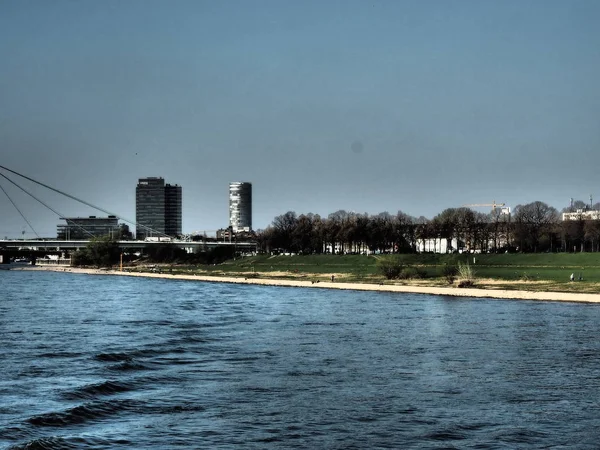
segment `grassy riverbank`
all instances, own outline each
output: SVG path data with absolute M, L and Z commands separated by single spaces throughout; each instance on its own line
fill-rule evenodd
M 181 267 L 169 267 L 161 266 L 159 271 L 149 270 L 139 266 L 134 269 L 130 268 L 126 271 L 106 269 L 79 268 L 52 266 L 30 266 L 14 270 L 48 271 L 95 276 L 101 275 L 132 277 L 154 278 L 170 280 L 269 286 L 364 291 L 401 293 L 424 294 L 448 297 L 492 298 L 513 300 L 546 301 L 559 301 L 593 303 L 600 304 L 600 294 L 596 293 L 572 292 L 560 292 L 545 290 L 540 291 L 507 289 L 474 287 L 468 288 L 459 288 L 454 285 L 437 286 L 433 284 L 426 285 L 379 283 L 354 283 L 347 280 L 342 282 L 326 280 L 319 282 L 305 274 L 295 276 L 295 278 L 274 276 L 272 271 L 259 274 L 255 277 L 226 275 L 222 272 L 217 275 L 208 275 L 196 272 L 192 269 L 185 269 Z
M 218 265 L 206 266 L 189 266 L 181 265 L 165 266 L 159 269 L 182 274 L 201 274 L 217 276 L 235 276 L 251 278 L 293 279 L 301 279 L 313 281 L 329 281 L 333 274 L 335 281 L 351 283 L 370 283 L 392 285 L 435 286 L 449 286 L 443 275 L 443 266 L 469 262 L 474 271 L 476 287 L 486 289 L 496 289 L 593 293 L 600 293 L 600 254 L 590 253 L 577 254 L 516 254 L 446 255 L 427 254 L 411 255 L 398 255 L 403 263 L 419 269 L 422 277 L 408 280 L 386 280 L 377 271 L 377 255 L 336 255 L 278 256 L 262 255 L 231 260 Z M 569 282 L 569 276 L 575 274 L 576 282 Z M 146 269 L 139 267 L 131 269 L 137 271 Z

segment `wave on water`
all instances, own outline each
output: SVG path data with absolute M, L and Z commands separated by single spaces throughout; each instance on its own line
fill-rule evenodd
M 127 411 L 134 410 L 140 406 L 140 402 L 129 399 L 122 400 L 100 401 L 90 402 L 64 411 L 47 413 L 28 418 L 27 422 L 32 425 L 40 427 L 60 427 L 92 421 L 96 421 L 108 417 Z
M 134 358 L 132 356 L 126 353 L 100 353 L 95 356 L 96 360 L 104 362 L 115 362 L 130 361 Z
M 129 372 L 150 370 L 153 368 L 151 363 L 141 362 L 136 359 L 138 357 L 149 357 L 162 354 L 162 352 L 155 349 L 141 350 L 130 352 L 124 352 L 100 353 L 94 356 L 95 360 L 106 363 L 116 363 L 105 366 L 107 370 L 119 372 Z
M 44 437 L 35 439 L 28 442 L 11 446 L 6 450 L 76 450 L 80 449 L 93 450 L 102 450 L 112 448 L 132 445 L 131 441 L 124 439 L 116 439 L 112 440 L 89 437 L 68 437 L 53 436 L 49 437 Z
M 126 372 L 143 371 L 153 369 L 150 366 L 142 363 L 131 361 L 126 361 L 121 363 L 108 366 L 107 369 L 113 371 L 122 372 Z
M 597 398 L 600 348 L 597 337 L 600 326 L 600 308 L 556 303 L 501 302 L 488 300 L 448 302 L 441 297 L 317 291 L 303 299 L 302 291 L 146 281 L 139 279 L 120 279 L 116 290 L 113 278 L 67 277 L 41 273 L 33 275 L 14 273 L 22 282 L 1 285 L 15 300 L 8 309 L 0 307 L 0 343 L 4 344 L 0 390 L 0 450 L 60 450 L 221 448 L 597 448 L 600 423 Z
M 92 399 L 101 396 L 107 396 L 130 391 L 134 389 L 135 386 L 130 382 L 126 382 L 109 380 L 100 383 L 92 384 L 77 388 L 73 390 L 61 393 L 61 397 L 69 400 L 88 399 Z
M 39 354 L 38 357 L 43 358 L 77 358 L 83 356 L 84 354 L 80 352 L 73 352 L 58 351 L 54 352 L 51 352 Z

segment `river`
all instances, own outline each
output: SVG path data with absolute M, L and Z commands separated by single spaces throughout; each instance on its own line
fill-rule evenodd
M 441 448 L 598 448 L 600 417 L 598 394 L 600 390 L 600 306 L 594 305 L 515 300 L 467 299 L 423 295 L 288 288 L 42 272 L 0 271 L 0 449 L 63 449 L 300 448 L 304 449 Z

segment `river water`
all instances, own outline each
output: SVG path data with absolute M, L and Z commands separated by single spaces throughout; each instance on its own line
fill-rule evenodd
M 580 304 L 480 299 L 461 299 L 421 295 L 285 288 L 41 272 L 0 271 L 0 449 L 77 449 L 302 448 L 306 449 L 437 448 L 598 448 L 600 435 L 600 339 L 600 306 Z

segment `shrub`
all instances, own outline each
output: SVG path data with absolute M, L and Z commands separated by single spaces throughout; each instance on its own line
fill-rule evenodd
M 470 287 L 474 286 L 475 282 L 475 274 L 471 267 L 468 263 L 464 264 L 460 262 L 458 264 L 458 268 L 459 282 L 458 287 Z
M 151 246 L 145 250 L 149 261 L 157 263 L 170 263 L 175 262 L 178 260 L 185 260 L 187 255 L 186 251 L 178 247 L 173 244 L 169 244 L 165 243 Z
M 458 284 L 458 287 L 461 288 L 465 288 L 474 286 L 474 281 L 470 280 L 460 280 Z
M 398 277 L 400 279 L 406 280 L 411 279 L 416 279 L 425 278 L 425 274 L 426 275 L 424 271 L 412 266 L 403 267 Z
M 395 255 L 389 255 L 387 256 L 381 256 L 377 261 L 377 269 L 387 280 L 395 279 L 399 277 L 404 267 L 404 265 L 399 258 Z
M 108 236 L 96 237 L 91 240 L 85 248 L 78 251 L 73 254 L 72 263 L 75 266 L 90 265 L 94 265 L 99 268 L 111 266 L 119 261 L 120 253 L 118 243 Z
M 448 284 L 453 284 L 455 280 L 458 273 L 458 269 L 456 265 L 453 265 L 446 263 L 442 269 L 442 273 Z
M 72 254 L 72 265 L 77 267 L 78 266 L 83 266 L 92 265 L 92 262 L 90 258 L 89 254 L 86 249 L 82 249 L 77 251 Z

